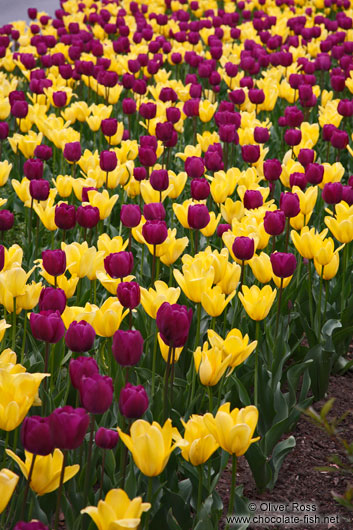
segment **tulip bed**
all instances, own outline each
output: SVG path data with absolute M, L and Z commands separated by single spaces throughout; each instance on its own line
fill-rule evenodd
M 69 529 L 157 528 L 211 530 L 229 524 L 225 514 L 248 513 L 242 485 L 237 483 L 237 459 L 246 457 L 259 490 L 274 488 L 283 460 L 296 444 L 292 431 L 303 409 L 326 394 L 330 373 L 346 373 L 353 364 L 346 355 L 352 336 L 352 291 L 353 189 L 351 136 L 353 109 L 353 7 L 350 0 L 302 0 L 190 1 L 62 0 L 54 18 L 29 8 L 30 24 L 20 21 L 0 27 L 0 301 L 3 318 L 0 322 L 0 427 L 1 431 L 0 528 L 20 530 Z M 228 464 L 233 472 L 229 499 L 224 505 L 216 484 Z

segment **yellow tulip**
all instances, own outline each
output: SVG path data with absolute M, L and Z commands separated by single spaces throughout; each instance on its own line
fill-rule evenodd
M 97 247 L 99 251 L 103 251 L 105 256 L 111 253 L 116 253 L 125 250 L 128 245 L 128 240 L 124 241 L 122 237 L 118 236 L 111 238 L 105 233 L 99 236 L 97 243 Z
M 117 299 L 113 297 L 109 297 L 104 303 L 95 314 L 94 321 L 93 319 L 92 325 L 99 336 L 106 337 L 112 337 L 119 328 L 122 321 L 128 313 L 128 310 L 124 311 L 123 307 Z
M 322 241 L 325 237 L 327 233 L 327 229 L 325 229 L 320 233 L 316 232 L 315 228 L 308 229 L 310 228 L 308 226 L 304 226 L 299 235 L 296 231 L 291 231 L 291 237 L 295 247 L 301 256 L 307 259 L 313 259 L 315 255 L 322 246 Z
M 16 302 L 18 308 L 26 310 L 32 310 L 38 303 L 39 299 L 43 286 L 41 282 L 37 283 L 33 281 L 30 285 L 26 285 L 24 294 L 17 297 Z
M 271 281 L 272 277 L 272 268 L 270 258 L 268 254 L 262 252 L 259 256 L 255 254 L 249 262 L 252 271 L 255 277 L 259 282 L 263 283 L 267 283 Z
M 151 288 L 147 291 L 148 290 L 140 286 L 141 296 L 141 303 L 143 307 L 146 312 L 151 318 L 155 319 L 159 308 L 164 302 L 168 302 L 170 304 L 175 304 L 180 296 L 180 288 L 169 287 L 165 282 L 159 280 L 154 283 L 155 289 Z
M 54 207 L 54 200 L 49 200 L 46 206 L 44 206 L 39 202 L 34 202 L 33 207 L 34 210 L 47 230 L 54 231 L 58 229 L 58 228 L 55 222 L 55 214 L 56 204 Z
M 313 211 L 316 203 L 318 192 L 318 186 L 312 186 L 308 187 L 304 192 L 297 186 L 292 187 L 292 192 L 297 194 L 299 198 L 300 204 L 300 209 L 302 214 L 306 216 Z
M 300 212 L 297 216 L 290 218 L 290 223 L 291 227 L 298 231 L 299 231 L 305 226 L 309 223 L 312 213 L 311 211 L 308 215 L 304 215 Z
M 63 454 L 59 449 L 55 449 L 53 453 L 46 456 L 38 455 L 37 454 L 33 468 L 30 486 L 32 490 L 40 496 L 54 491 L 59 487 L 61 470 L 63 461 Z M 19 466 L 25 478 L 28 479 L 29 472 L 33 457 L 32 453 L 25 451 L 25 461 L 23 461 L 12 451 L 7 449 L 6 452 Z M 77 474 L 80 468 L 78 464 L 65 467 L 63 483 L 67 482 Z
M 6 307 L 7 311 L 12 312 L 13 310 L 13 299 L 26 294 L 26 283 L 29 277 L 32 273 L 35 267 L 31 269 L 28 273 L 22 268 L 15 263 L 13 268 L 0 272 L 0 302 Z
M 190 229 L 187 218 L 188 218 L 188 208 L 190 205 L 197 204 L 191 199 L 187 199 L 181 204 L 179 204 L 175 202 L 173 204 L 173 210 L 175 215 L 182 226 L 186 229 Z
M 224 294 L 228 295 L 232 293 L 237 287 L 239 283 L 240 279 L 241 271 L 241 267 L 236 263 L 229 263 L 228 261 L 224 274 L 221 279 L 217 284 L 221 289 Z
M 179 197 L 181 194 L 184 188 L 187 181 L 187 176 L 186 172 L 181 172 L 176 175 L 173 171 L 168 171 L 169 177 L 169 182 L 168 195 L 171 199 L 175 199 Z
M 195 370 L 199 375 L 201 384 L 208 386 L 213 386 L 217 384 L 229 366 L 229 362 L 231 358 L 231 354 L 223 358 L 222 350 L 216 347 L 209 348 L 209 344 L 205 342 L 202 349 L 199 345 L 194 353 Z
M 83 320 L 91 324 L 92 323 L 99 308 L 95 305 L 91 304 L 87 302 L 84 307 L 76 306 L 66 306 L 61 316 L 63 321 L 66 328 L 68 328 L 70 324 L 74 321 L 79 321 Z
M 342 243 L 350 243 L 353 239 L 353 215 L 345 219 L 340 220 L 330 216 L 326 216 L 324 220 L 326 225 L 337 240 Z
M 18 482 L 19 478 L 16 474 L 7 468 L 3 468 L 0 472 L 0 514 L 6 509 L 7 505 L 13 494 Z
M 211 237 L 215 232 L 221 217 L 221 213 L 219 213 L 216 218 L 216 214 L 212 211 L 210 213 L 210 220 L 206 227 L 200 230 L 201 233 L 206 237 Z
M 226 298 L 222 291 L 220 286 L 216 286 L 209 289 L 201 294 L 201 303 L 204 310 L 212 317 L 217 317 L 222 314 L 225 308 L 229 303 L 235 295 L 235 291 Z
M 88 248 L 88 244 L 86 241 L 82 243 L 75 242 L 68 245 L 62 242 L 62 250 L 65 251 L 67 263 L 67 269 L 72 276 L 77 276 L 80 278 L 87 276 L 90 280 L 94 280 L 96 277 L 96 273 L 97 269 L 101 269 L 103 266 L 104 251 L 97 251 L 94 246 Z
M 58 175 L 56 179 L 52 179 L 52 181 L 60 197 L 65 198 L 69 197 L 71 195 L 73 187 L 73 180 L 71 176 L 69 175 Z
M 64 274 L 57 277 L 57 287 L 64 290 L 67 299 L 71 298 L 75 293 L 76 288 L 79 280 L 79 276 L 74 276 L 67 278 Z M 55 286 L 55 277 L 50 275 L 43 269 L 40 273 L 47 281 L 50 285 Z
M 24 204 L 30 205 L 31 200 L 31 196 L 29 190 L 30 181 L 25 177 L 19 182 L 18 180 L 14 179 L 11 180 L 11 184 L 16 194 L 19 198 Z
M 336 276 L 339 266 L 339 255 L 337 251 L 333 254 L 331 261 L 330 261 L 327 265 L 323 266 L 314 258 L 314 265 L 316 270 L 320 277 L 321 276 L 322 276 L 324 280 L 329 280 Z
M 272 276 L 272 280 L 273 280 L 277 288 L 280 288 L 281 284 L 283 288 L 284 288 L 288 286 L 290 282 L 293 277 L 293 275 L 285 278 L 281 278 L 273 274 Z
M 244 215 L 244 207 L 243 202 L 239 200 L 234 202 L 229 196 L 221 206 L 221 212 L 222 216 L 226 222 L 226 223 L 231 224 L 233 219 L 235 218 L 239 221 Z
M 328 265 L 331 261 L 335 253 L 339 252 L 345 245 L 341 245 L 338 249 L 334 250 L 334 243 L 332 238 L 328 238 L 323 240 L 321 246 L 315 255 L 314 259 L 319 265 L 324 266 Z
M 119 197 L 117 194 L 113 195 L 110 198 L 108 191 L 104 190 L 100 192 L 94 190 L 90 190 L 87 194 L 89 199 L 89 205 L 98 207 L 100 215 L 100 220 L 106 219 L 110 215 L 113 208 Z
M 10 269 L 14 266 L 14 264 L 21 266 L 22 265 L 23 253 L 23 249 L 17 244 L 13 244 L 8 250 L 5 246 L 5 261 L 3 271 Z
M 231 454 L 235 454 L 238 457 L 244 455 L 251 444 L 259 440 L 261 437 L 252 438 L 258 421 L 258 409 L 254 406 L 250 406 L 240 409 L 236 408 L 230 411 L 230 402 L 223 404 L 218 410 L 215 417 L 210 413 L 205 414 L 204 421 L 208 430 L 213 436 L 222 449 Z
M 157 338 L 158 338 L 158 342 L 161 354 L 165 362 L 168 362 L 169 346 L 165 344 L 160 335 L 160 333 L 158 333 Z M 172 362 L 176 362 L 178 361 L 180 356 L 183 349 L 183 347 L 177 347 L 179 348 L 174 348 L 174 361 Z
M 209 100 L 201 100 L 199 106 L 199 116 L 201 121 L 205 123 L 210 121 L 216 111 L 218 103 L 216 103 L 212 104 Z
M 255 349 L 257 345 L 257 341 L 249 342 L 249 337 L 247 334 L 243 336 L 239 329 L 233 328 L 235 329 L 230 330 L 224 340 L 212 329 L 208 329 L 208 339 L 212 347 L 216 347 L 222 350 L 224 359 L 230 354 L 229 367 L 233 369 L 227 375 L 231 374 L 235 367 L 239 365 L 245 361 Z
M 144 180 L 140 182 L 140 190 L 143 200 L 146 204 L 159 202 L 163 202 L 168 196 L 170 190 L 170 186 L 164 191 L 160 192 L 154 189 L 151 185 L 149 180 Z
M 10 373 L 2 369 L 0 372 L 0 385 L 2 389 L 0 400 L 0 428 L 6 431 L 12 431 L 22 422 L 34 402 L 41 382 L 49 374 L 33 373 Z
M 202 293 L 210 289 L 213 283 L 215 274 L 213 266 L 208 266 L 207 260 L 199 259 L 195 259 L 189 264 L 184 264 L 182 268 L 183 273 L 176 269 L 173 270 L 174 277 L 186 296 L 192 301 L 197 303 L 201 302 Z
M 4 186 L 7 182 L 11 171 L 13 166 L 6 160 L 2 162 L 0 162 L 0 186 Z
M 127 447 L 132 454 L 135 463 L 142 473 L 149 477 L 158 476 L 165 469 L 172 451 L 181 445 L 181 441 L 172 445 L 172 437 L 176 435 L 177 429 L 172 427 L 171 419 L 167 419 L 162 428 L 156 421 L 151 424 L 144 420 L 137 420 L 131 426 L 130 431 L 130 435 L 123 433 L 119 427 L 117 428 L 122 441 Z
M 99 530 L 120 530 L 128 528 L 132 530 L 137 529 L 140 523 L 142 513 L 148 511 L 151 507 L 151 503 L 143 503 L 141 497 L 135 497 L 132 501 L 122 489 L 112 489 L 107 494 L 104 501 L 100 500 L 97 507 L 89 506 L 81 510 L 82 514 L 88 514 L 92 519 Z
M 246 286 L 242 286 L 242 293 L 237 293 L 243 305 L 246 312 L 251 319 L 257 321 L 263 320 L 268 314 L 272 306 L 275 299 L 277 290 L 275 288 L 272 292 L 271 286 L 267 285 L 261 289 L 254 285 L 250 289 Z
M 172 265 L 178 259 L 185 249 L 188 244 L 189 244 L 189 240 L 186 236 L 182 238 L 176 239 L 176 229 L 172 230 L 168 229 L 168 237 L 162 245 L 158 246 L 163 248 L 161 248 L 161 252 L 160 258 L 161 262 L 168 266 Z
M 206 427 L 203 416 L 193 414 L 186 423 L 181 419 L 183 425 L 185 430 L 184 435 L 184 441 L 188 445 L 183 446 L 181 452 L 182 455 L 185 460 L 190 462 L 192 465 L 197 466 L 205 463 L 219 447 L 219 445 L 213 436 Z M 181 435 L 175 439 L 182 440 Z
M 5 319 L 1 319 L 3 320 L 0 320 L 0 343 L 3 339 L 6 331 L 6 329 L 11 327 L 11 325 L 7 323 Z
M 42 142 L 43 134 L 41 132 L 37 134 L 31 130 L 27 135 L 23 135 L 16 133 L 11 137 L 7 138 L 14 153 L 17 153 L 18 149 L 20 150 L 26 159 L 33 158 L 35 148 Z

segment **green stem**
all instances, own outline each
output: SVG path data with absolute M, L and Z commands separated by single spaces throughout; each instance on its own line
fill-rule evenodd
M 154 340 L 153 352 L 152 363 L 152 377 L 151 390 L 151 394 L 152 398 L 154 396 L 155 382 L 156 362 L 157 349 L 158 337 L 158 330 L 156 329 Z
M 37 454 L 32 454 L 32 458 L 29 472 L 25 490 L 23 502 L 22 501 L 21 515 L 20 519 L 23 520 L 25 507 L 26 505 L 30 484 L 33 472 L 35 462 Z
M 211 412 L 212 414 L 213 408 L 213 401 L 212 390 L 210 386 L 207 386 L 208 395 L 209 401 L 209 412 Z
M 257 408 L 258 405 L 258 367 L 259 347 L 259 343 L 260 325 L 260 321 L 256 321 L 256 335 L 257 345 L 255 351 L 255 359 L 254 380 L 254 403 Z
M 347 297 L 347 293 L 345 291 L 345 286 L 346 274 L 348 263 L 348 244 L 345 244 L 343 252 L 343 264 L 342 279 L 341 300 L 341 320 L 342 318 L 343 313 L 345 306 L 345 302 Z
M 281 278 L 281 281 L 279 291 L 278 304 L 276 320 L 275 335 L 275 341 L 277 338 L 278 329 L 279 323 L 279 319 L 281 308 L 281 303 L 283 287 L 283 278 Z
M 92 454 L 93 440 L 94 434 L 95 418 L 93 414 L 91 414 L 90 436 L 88 448 L 87 463 L 85 474 L 84 495 L 84 506 L 86 506 L 86 502 L 87 500 L 89 483 L 90 475 L 91 460 Z
M 311 262 L 309 259 L 308 265 L 308 269 L 309 273 L 308 277 L 309 281 L 309 308 L 310 320 L 311 326 L 313 323 L 313 309 L 312 290 L 312 277 Z
M 198 303 L 197 310 L 197 319 L 196 336 L 194 348 L 194 352 L 199 344 L 200 336 L 201 311 L 201 303 Z M 193 362 L 191 367 L 192 371 L 192 381 L 190 398 L 189 403 L 191 404 L 193 400 L 194 396 L 196 379 L 196 370 L 193 364 Z
M 168 401 L 168 385 L 170 370 L 170 363 L 173 349 L 172 346 L 169 346 L 167 361 L 167 364 L 165 372 L 164 384 L 163 403 L 163 421 L 166 421 L 167 417 Z
M 61 471 L 60 476 L 59 485 L 56 508 L 55 517 L 54 530 L 58 530 L 59 517 L 60 513 L 61 502 L 61 498 L 63 486 L 65 467 L 67 455 L 67 451 L 63 449 L 63 458 Z
M 16 333 L 16 297 L 14 297 L 13 300 L 13 306 L 12 325 L 12 340 L 11 347 L 13 351 L 15 351 Z
M 99 496 L 99 500 L 101 500 L 103 489 L 104 472 L 105 468 L 105 464 L 106 450 L 103 450 L 102 463 L 101 477 L 100 484 Z
M 323 278 L 323 274 L 324 266 L 321 266 L 320 283 L 319 292 L 318 311 L 319 311 L 318 316 L 318 335 L 319 341 L 320 343 L 321 331 L 321 316 L 322 318 L 321 311 L 321 304 L 322 296 Z
M 228 517 L 233 513 L 234 505 L 235 494 L 236 478 L 237 462 L 237 458 L 235 454 L 232 454 L 232 477 L 231 484 L 230 497 L 228 509 Z M 230 525 L 227 523 L 225 530 L 228 530 Z
M 146 500 L 147 502 L 153 504 L 151 503 L 152 499 L 152 494 L 153 488 L 152 490 L 153 482 L 153 477 L 148 477 L 147 496 Z M 149 523 L 150 513 L 150 509 L 146 514 L 146 516 L 144 528 L 147 530 L 149 529 Z
M 197 515 L 199 514 L 201 507 L 202 497 L 203 479 L 203 475 L 202 464 L 198 466 L 197 465 L 198 473 L 198 478 L 199 476 L 198 485 L 198 489 L 197 504 L 197 508 L 195 516 L 195 523 L 197 519 Z
M 4 452 L 2 464 L 2 468 L 6 467 L 5 466 L 6 456 L 6 450 L 8 446 L 9 438 L 10 431 L 6 431 L 4 446 Z
M 287 217 L 286 224 L 286 233 L 285 244 L 285 248 L 284 252 L 287 253 L 289 240 L 290 224 L 290 219 L 291 218 Z

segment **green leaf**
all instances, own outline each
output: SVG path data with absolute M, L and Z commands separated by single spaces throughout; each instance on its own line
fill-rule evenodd
M 296 442 L 294 436 L 290 436 L 285 440 L 282 441 L 277 444 L 273 452 L 272 457 L 270 462 L 273 469 L 273 474 L 272 479 L 269 484 L 270 489 L 273 488 L 278 478 L 278 475 L 284 459 L 289 452 L 296 446 Z
M 172 510 L 172 508 L 170 508 L 167 514 L 167 521 L 168 529 L 173 530 L 182 530 L 182 528 L 174 516 Z

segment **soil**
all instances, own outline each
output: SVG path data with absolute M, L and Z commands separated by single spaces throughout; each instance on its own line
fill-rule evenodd
M 315 504 L 317 508 L 316 514 L 338 516 L 325 524 L 283 525 L 268 526 L 263 524 L 249 526 L 249 529 L 260 528 L 274 530 L 324 530 L 331 528 L 338 528 L 342 530 L 353 530 L 353 513 L 333 500 L 332 492 L 343 495 L 350 480 L 353 484 L 353 474 L 347 475 L 316 470 L 317 466 L 326 466 L 337 467 L 327 459 L 333 455 L 339 455 L 344 459 L 344 453 L 341 449 L 339 442 L 331 438 L 308 418 L 303 415 L 300 419 L 293 434 L 296 439 L 296 446 L 287 456 L 280 471 L 278 480 L 273 490 L 262 493 L 258 492 L 249 467 L 244 456 L 238 460 L 237 485 L 243 484 L 245 497 L 259 506 L 261 500 L 266 510 L 265 503 L 287 503 L 291 505 L 296 501 L 301 504 Z M 328 418 L 341 417 L 344 413 L 349 412 L 338 428 L 338 435 L 350 443 L 353 441 L 353 373 L 349 372 L 343 376 L 332 376 L 326 398 L 312 405 L 315 410 L 320 411 L 324 403 L 331 397 L 336 398 Z M 231 470 L 229 466 L 223 474 L 217 488 L 226 510 L 228 505 L 231 479 Z M 270 515 L 274 515 L 273 508 Z M 224 527 L 224 521 L 220 528 Z

